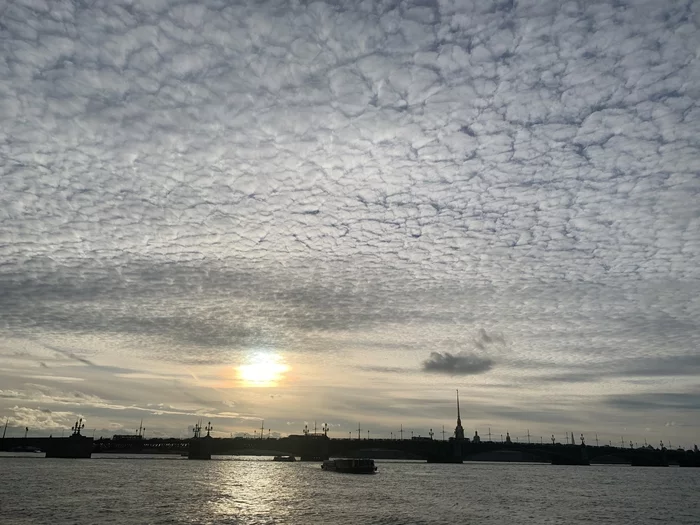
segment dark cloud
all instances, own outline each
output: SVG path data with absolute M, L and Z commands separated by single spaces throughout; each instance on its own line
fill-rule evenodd
M 495 347 L 505 345 L 505 340 L 502 334 L 493 333 L 489 334 L 482 326 L 477 332 L 472 342 L 478 353 L 462 352 L 456 353 L 446 352 L 432 352 L 429 358 L 422 362 L 422 370 L 426 372 L 447 374 L 455 376 L 480 374 L 491 370 L 494 365 L 494 359 L 483 354 L 488 352 L 495 353 Z
M 653 378 L 668 377 L 691 377 L 700 376 L 700 356 L 686 355 L 677 355 L 675 356 L 639 358 L 635 359 L 612 360 L 602 363 L 596 363 L 580 366 L 578 371 L 568 371 L 564 370 L 557 373 L 549 373 L 541 375 L 535 375 L 530 378 L 532 382 L 561 383 L 577 383 L 619 380 L 629 380 L 633 378 Z
M 611 375 L 616 375 L 619 377 L 656 377 L 667 376 L 671 377 L 676 376 L 696 376 L 700 377 L 700 355 L 670 355 L 672 356 L 654 357 L 632 360 L 615 363 L 616 366 L 611 366 Z
M 429 358 L 423 362 L 422 367 L 423 371 L 453 375 L 468 375 L 479 374 L 492 370 L 494 363 L 492 359 L 469 354 L 452 354 L 448 352 L 432 352 Z
M 689 392 L 685 393 L 655 393 L 635 394 L 608 396 L 605 401 L 606 405 L 625 411 L 647 411 L 651 410 L 662 411 L 672 411 L 684 410 L 696 411 L 700 410 L 700 393 L 696 392 Z

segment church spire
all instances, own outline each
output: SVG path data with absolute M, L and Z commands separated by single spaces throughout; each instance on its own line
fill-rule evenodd
M 459 402 L 459 392 L 457 389 L 456 393 L 457 397 L 457 421 L 458 425 L 461 425 L 460 405 Z
M 462 426 L 461 419 L 459 400 L 459 393 L 457 389 L 457 424 L 455 430 L 455 439 L 460 440 L 464 440 L 464 430 Z

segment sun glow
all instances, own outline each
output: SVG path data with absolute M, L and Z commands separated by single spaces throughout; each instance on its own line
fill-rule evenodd
M 241 381 L 247 386 L 254 386 L 263 387 L 274 386 L 283 379 L 284 373 L 288 371 L 289 367 L 281 362 L 281 357 L 276 354 L 255 354 L 248 364 L 238 366 L 238 375 Z

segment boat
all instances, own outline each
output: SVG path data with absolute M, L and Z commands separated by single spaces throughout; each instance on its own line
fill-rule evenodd
M 370 459 L 363 459 L 347 458 L 345 459 L 331 459 L 323 461 L 322 466 L 322 470 L 344 473 L 365 474 L 376 474 L 377 468 L 374 464 L 374 460 Z
M 278 462 L 295 462 L 296 460 L 295 456 L 274 456 L 273 461 Z

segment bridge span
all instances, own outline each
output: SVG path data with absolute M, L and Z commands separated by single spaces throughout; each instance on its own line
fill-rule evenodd
M 621 464 L 658 466 L 671 464 L 694 466 L 700 465 L 700 453 L 693 451 L 641 448 L 636 449 L 607 446 L 590 446 L 555 444 L 506 443 L 489 441 L 476 443 L 468 440 L 398 439 L 332 439 L 322 434 L 293 436 L 281 438 L 213 438 L 211 452 L 215 455 L 278 455 L 287 454 L 299 457 L 317 458 L 336 457 L 368 457 L 376 459 L 401 459 L 424 460 L 446 459 L 456 457 L 464 461 L 518 461 L 563 464 Z M 96 439 L 94 452 L 151 453 L 187 453 L 190 439 L 154 439 L 122 441 L 110 439 Z

